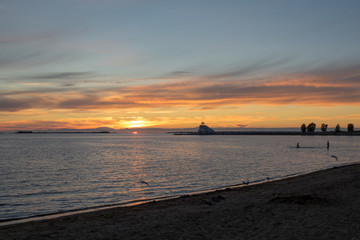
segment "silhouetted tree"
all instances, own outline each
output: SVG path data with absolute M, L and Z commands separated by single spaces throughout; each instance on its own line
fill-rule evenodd
M 323 132 L 327 132 L 327 130 L 328 124 L 322 123 L 321 126 L 321 131 Z
M 303 124 L 301 126 L 301 132 L 305 133 L 306 131 L 306 126 L 307 125 Z
M 350 123 L 349 122 L 347 129 L 349 132 L 353 132 L 354 130 L 354 124 Z
M 307 132 L 311 132 L 311 133 L 315 131 L 316 127 L 316 124 L 312 122 L 313 123 L 310 123 L 307 127 Z
M 341 125 L 337 124 L 335 130 L 335 132 L 340 132 L 341 131 L 340 126 Z

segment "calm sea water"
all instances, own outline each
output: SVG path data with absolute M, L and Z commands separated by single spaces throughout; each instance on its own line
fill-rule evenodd
M 247 180 L 251 182 L 271 178 L 277 178 L 296 173 L 303 173 L 359 161 L 360 151 L 360 137 L 336 136 L 178 136 L 157 133 L 153 134 L 126 135 L 122 134 L 0 134 L 0 220 L 26 217 L 118 203 L 139 199 L 145 199 L 163 196 L 179 195 L 237 184 Z M 326 149 L 326 140 L 330 140 L 330 150 Z M 295 148 L 298 141 L 301 148 Z M 334 159 L 331 155 L 336 155 L 339 160 Z M 139 182 L 146 181 L 149 185 Z

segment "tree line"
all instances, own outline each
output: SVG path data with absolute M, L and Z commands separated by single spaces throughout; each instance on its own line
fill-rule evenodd
M 306 133 L 304 132 L 308 132 L 310 133 L 315 132 L 316 126 L 316 124 L 312 122 L 307 126 L 304 124 L 301 125 L 301 132 Z M 354 130 L 354 124 L 350 123 L 349 123 L 347 127 L 347 131 L 349 132 L 353 132 Z M 328 126 L 328 124 L 322 123 L 321 126 L 321 131 L 323 132 L 327 132 Z M 338 123 L 335 128 L 335 132 L 340 132 L 340 126 Z

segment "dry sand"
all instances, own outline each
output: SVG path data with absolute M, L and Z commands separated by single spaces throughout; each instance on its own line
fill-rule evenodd
M 244 187 L 219 191 L 144 204 L 131 207 L 121 207 L 93 212 L 79 214 L 48 220 L 25 223 L 0 227 L 0 239 L 360 239 L 360 163 L 348 166 L 340 167 L 282 180 Z

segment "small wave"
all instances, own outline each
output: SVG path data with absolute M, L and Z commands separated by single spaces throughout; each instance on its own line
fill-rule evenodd
M 68 168 L 65 168 L 61 169 L 56 170 L 58 171 L 67 171 L 71 169 Z
M 149 192 L 144 192 L 145 195 L 151 195 L 155 193 L 156 192 L 151 192 L 153 191 Z
M 324 148 L 324 149 L 327 147 L 318 147 L 306 146 L 302 146 L 296 147 L 298 146 L 293 147 L 295 146 L 290 146 L 290 148 L 303 149 L 319 149 Z
M 27 196 L 31 196 L 44 195 L 59 194 L 65 193 L 62 191 L 39 191 L 41 192 L 27 193 L 22 195 Z

